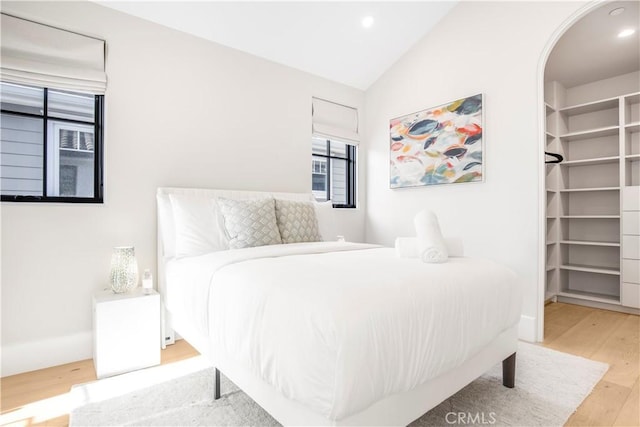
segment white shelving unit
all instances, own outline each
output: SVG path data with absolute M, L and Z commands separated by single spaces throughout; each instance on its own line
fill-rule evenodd
M 546 237 L 546 299 L 563 298 L 575 303 L 598 304 L 615 309 L 640 308 L 640 284 L 636 273 L 640 260 L 635 258 L 636 251 L 628 246 L 635 246 L 639 235 L 626 235 L 627 231 L 638 232 L 629 222 L 640 221 L 640 209 L 623 213 L 623 206 L 629 206 L 623 199 L 631 192 L 640 191 L 640 91 L 574 103 L 570 100 L 577 98 L 588 99 L 588 93 L 583 89 L 576 95 L 556 81 L 546 84 L 546 144 L 545 151 L 562 154 L 564 162 L 546 165 Z

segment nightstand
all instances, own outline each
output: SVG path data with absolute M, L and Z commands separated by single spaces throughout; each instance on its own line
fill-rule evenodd
M 145 294 L 142 288 L 139 287 L 128 293 L 116 294 L 109 290 L 102 291 L 95 294 L 93 298 L 93 356 L 97 377 L 102 378 L 160 364 L 160 295 L 155 291 Z

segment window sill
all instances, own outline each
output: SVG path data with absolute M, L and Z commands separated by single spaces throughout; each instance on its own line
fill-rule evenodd
M 100 204 L 104 204 L 103 198 L 89 198 L 67 197 L 57 197 L 35 196 L 15 196 L 1 195 L 1 202 L 36 203 L 67 203 Z

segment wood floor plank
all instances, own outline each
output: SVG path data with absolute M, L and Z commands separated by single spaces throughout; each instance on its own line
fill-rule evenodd
M 570 304 L 556 302 L 556 303 L 552 302 L 546 305 L 545 306 L 545 316 L 549 316 L 550 314 L 560 310 L 566 311 L 569 308 Z
M 567 304 L 556 303 L 545 306 L 545 339 L 543 346 L 609 363 L 610 370 L 568 421 L 566 425 L 590 426 L 595 425 L 601 426 L 613 425 L 614 421 L 618 425 L 640 426 L 637 390 L 630 387 L 637 387 L 639 379 L 639 360 L 640 346 L 638 342 L 638 330 L 640 326 L 640 317 L 636 316 Z
M 199 354 L 195 348 L 190 345 L 187 341 L 183 340 L 178 340 L 173 345 L 166 347 L 172 351 L 161 351 L 161 364 L 171 363 L 186 359 L 192 357 Z
M 554 340 L 593 312 L 593 309 L 586 307 L 562 303 L 553 303 L 545 306 L 544 339 L 545 344 L 549 343 Z
M 631 391 L 629 388 L 621 386 L 601 380 L 596 386 L 593 391 L 583 402 L 575 413 L 570 417 L 565 426 L 578 426 L 582 427 L 593 426 L 612 426 Z
M 640 317 L 632 315 L 627 315 L 624 320 L 612 333 L 598 350 L 593 354 L 592 359 L 604 362 L 610 365 L 608 372 L 604 376 L 603 380 L 620 385 L 625 387 L 632 388 L 640 374 Z
M 24 394 L 34 393 L 40 390 L 46 395 L 47 391 L 52 392 L 61 392 L 60 388 L 69 387 L 74 384 L 91 381 L 96 379 L 93 360 L 85 360 L 55 367 L 29 372 L 29 375 L 21 374 L 3 378 L 1 387 L 3 400 Z
M 635 427 L 640 426 L 640 380 L 637 379 L 628 397 L 613 424 L 615 426 Z
M 560 351 L 584 357 L 589 358 L 598 350 L 618 326 L 622 323 L 627 315 L 620 313 L 605 310 L 595 309 L 558 337 L 548 342 L 544 341 L 544 346 Z

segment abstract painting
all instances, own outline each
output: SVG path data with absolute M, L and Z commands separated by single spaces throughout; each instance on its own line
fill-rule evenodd
M 390 188 L 483 181 L 483 95 L 480 94 L 390 120 Z

